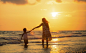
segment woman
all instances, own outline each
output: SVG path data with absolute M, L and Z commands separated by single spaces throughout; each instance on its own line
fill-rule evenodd
M 52 40 L 51 34 L 49 28 L 48 21 L 44 18 L 42 18 L 42 23 L 38 26 L 32 29 L 33 30 L 36 28 L 38 28 L 42 26 L 43 28 L 42 40 L 42 44 L 44 48 L 44 40 L 46 40 L 47 48 L 48 46 L 48 41 Z

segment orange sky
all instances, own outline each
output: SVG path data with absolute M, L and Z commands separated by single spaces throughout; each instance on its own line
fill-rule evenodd
M 78 0 L 68 0 L 70 1 L 66 0 L 1 0 L 0 3 L 0 30 L 21 30 L 25 27 L 29 30 L 30 30 L 34 27 L 39 25 L 42 21 L 41 22 L 42 18 L 43 17 L 47 17 L 45 18 L 49 21 L 50 29 L 51 31 L 60 30 L 86 30 L 86 0 L 80 0 L 82 1 Z M 53 17 L 52 13 L 54 13 L 52 12 L 56 13 L 55 17 Z M 39 29 L 35 29 L 37 30 L 41 30 L 43 28 L 37 28 Z

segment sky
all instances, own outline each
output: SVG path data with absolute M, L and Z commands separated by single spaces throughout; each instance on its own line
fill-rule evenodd
M 44 17 L 48 20 L 50 29 L 51 31 L 64 30 L 86 30 L 86 0 L 0 0 L 0 30 L 7 30 L 5 31 L 14 30 L 22 30 L 23 28 L 27 28 L 27 30 L 30 30 L 35 27 L 41 24 L 42 22 L 42 18 Z M 39 28 L 35 30 L 42 30 L 42 27 Z

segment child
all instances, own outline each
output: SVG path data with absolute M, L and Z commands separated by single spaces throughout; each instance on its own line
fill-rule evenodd
M 30 33 L 31 31 L 26 32 L 27 30 L 25 27 L 23 30 L 24 33 L 22 35 L 21 40 L 23 36 L 24 38 L 24 42 L 26 46 L 28 43 L 28 38 L 27 33 Z

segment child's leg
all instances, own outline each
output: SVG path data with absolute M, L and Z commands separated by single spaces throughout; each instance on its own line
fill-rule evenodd
M 25 45 L 27 45 L 28 44 L 28 40 L 23 40 L 25 41 Z
M 48 48 L 48 38 L 46 38 L 46 44 Z

